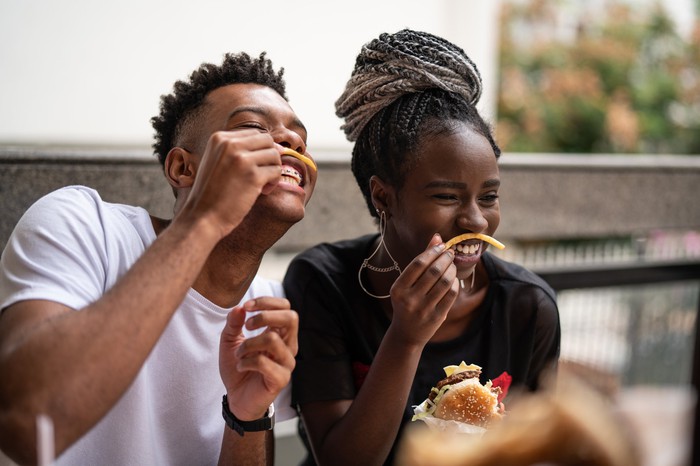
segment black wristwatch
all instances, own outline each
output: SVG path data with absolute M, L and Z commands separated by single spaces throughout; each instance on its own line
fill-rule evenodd
M 236 418 L 230 410 L 227 401 L 227 395 L 223 395 L 222 406 L 222 415 L 228 427 L 235 431 L 240 435 L 243 436 L 245 432 L 255 432 L 272 430 L 274 426 L 274 422 L 275 418 L 274 413 L 274 404 L 270 405 L 263 418 L 250 421 L 242 421 Z

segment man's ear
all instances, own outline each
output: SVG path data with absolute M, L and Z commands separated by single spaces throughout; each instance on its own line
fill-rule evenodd
M 372 202 L 376 210 L 386 212 L 388 218 L 391 215 L 395 197 L 394 189 L 392 186 L 385 182 L 375 175 L 370 178 L 370 191 Z
M 196 169 L 195 156 L 191 153 L 180 147 L 173 147 L 167 155 L 164 166 L 164 172 L 167 179 L 172 188 L 176 190 L 182 188 L 188 188 L 192 186 L 195 179 Z

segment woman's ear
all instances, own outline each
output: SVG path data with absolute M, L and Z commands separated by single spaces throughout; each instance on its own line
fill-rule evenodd
M 195 180 L 196 166 L 193 154 L 180 147 L 173 147 L 167 155 L 164 166 L 164 172 L 167 179 L 172 188 L 176 190 L 182 188 L 188 188 L 192 186 Z
M 370 191 L 372 202 L 375 208 L 380 211 L 386 212 L 387 216 L 390 217 L 392 212 L 392 207 L 394 204 L 394 190 L 392 186 L 385 182 L 375 175 L 370 178 Z

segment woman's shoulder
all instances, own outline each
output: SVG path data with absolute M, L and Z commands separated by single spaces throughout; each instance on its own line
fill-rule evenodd
M 519 264 L 507 261 L 488 252 L 483 255 L 485 265 L 488 271 L 491 280 L 501 281 L 514 284 L 528 285 L 539 289 L 549 296 L 552 300 L 556 300 L 556 294 L 552 287 L 543 279 L 533 271 Z

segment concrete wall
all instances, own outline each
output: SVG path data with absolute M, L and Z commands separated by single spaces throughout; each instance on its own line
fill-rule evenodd
M 500 161 L 502 182 L 501 197 L 502 221 L 498 231 L 499 239 L 534 241 L 538 240 L 640 234 L 655 229 L 700 229 L 700 157 L 680 156 L 594 156 L 505 154 Z M 106 200 L 143 206 L 155 215 L 169 217 L 172 210 L 173 196 L 162 175 L 160 167 L 150 155 L 142 151 L 111 149 L 50 149 L 31 147 L 0 147 L 0 200 L 3 214 L 0 220 L 0 245 L 4 245 L 14 225 L 28 206 L 42 195 L 59 187 L 71 184 L 83 184 L 97 189 Z M 340 155 L 318 151 L 319 177 L 315 194 L 308 207 L 306 218 L 291 229 L 275 248 L 276 252 L 293 252 L 319 242 L 351 237 L 375 230 L 346 161 Z

